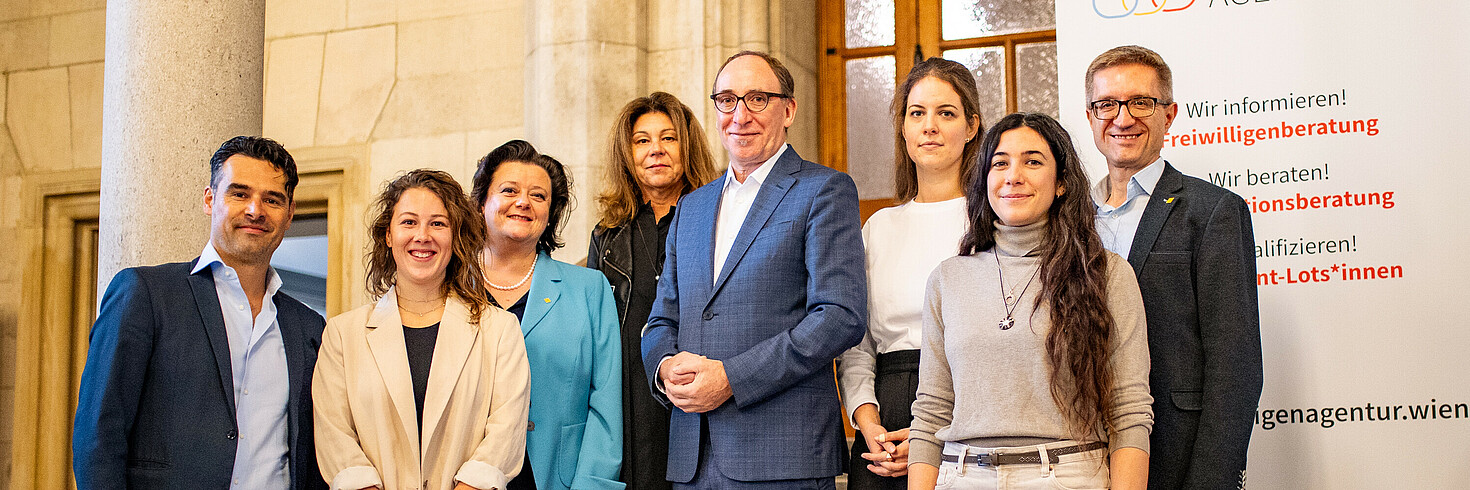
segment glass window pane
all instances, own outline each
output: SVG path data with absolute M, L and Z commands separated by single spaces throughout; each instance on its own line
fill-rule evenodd
M 987 128 L 1006 114 L 1005 71 L 1005 60 L 1004 49 L 1000 47 L 987 47 L 944 51 L 943 57 L 961 63 L 970 69 L 976 79 L 982 120 Z
M 847 172 L 856 182 L 860 199 L 875 199 L 893 197 L 894 131 L 890 106 L 894 91 L 895 59 L 891 55 L 846 61 L 846 134 Z
M 329 258 L 326 215 L 298 215 L 293 219 L 291 227 L 272 257 L 271 265 L 275 268 L 283 283 L 279 291 L 286 293 L 326 317 L 326 282 Z
M 1011 33 L 1051 29 L 1055 28 L 1055 0 L 943 0 L 941 9 L 943 38 L 947 40 L 970 38 Z
M 1018 109 L 1022 111 L 1046 113 L 1055 118 L 1059 117 L 1058 107 L 1056 47 L 1056 42 L 1048 42 L 1020 45 L 1016 46 L 1017 62 L 1017 97 Z
M 894 45 L 895 41 L 895 9 L 893 1 L 881 0 L 845 0 L 845 31 L 846 47 L 851 48 Z

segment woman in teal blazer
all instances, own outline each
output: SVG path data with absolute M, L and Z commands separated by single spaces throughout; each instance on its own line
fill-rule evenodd
M 617 311 L 609 284 L 600 272 L 555 261 L 548 253 L 562 245 L 557 232 L 565 219 L 571 184 L 560 162 L 539 153 L 526 141 L 514 140 L 495 149 L 479 161 L 472 188 L 472 198 L 481 208 L 489 233 L 482 257 L 486 281 L 497 304 L 520 317 L 530 368 L 531 389 L 527 444 L 527 470 L 510 483 L 508 488 L 565 489 L 623 489 L 625 484 L 618 482 L 622 453 L 621 357 Z

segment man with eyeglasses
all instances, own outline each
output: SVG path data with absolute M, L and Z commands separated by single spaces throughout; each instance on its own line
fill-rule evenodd
M 1107 249 L 1127 258 L 1135 270 L 1145 305 L 1152 367 L 1150 381 L 1155 420 L 1151 439 L 1149 489 L 1214 489 L 1244 486 L 1247 448 L 1263 383 L 1252 225 L 1248 209 L 1240 196 L 1202 180 L 1184 175 L 1160 156 L 1168 129 L 1179 111 L 1172 96 L 1172 73 L 1160 55 L 1142 46 L 1120 46 L 1097 56 L 1086 71 L 1087 111 L 1096 146 L 1107 160 L 1108 174 L 1091 190 L 1097 209 L 1096 227 Z
M 866 281 L 855 184 L 849 176 L 802 158 L 785 142 L 797 108 L 792 76 L 777 59 L 763 52 L 743 51 L 727 59 L 716 78 L 711 98 L 719 114 L 717 125 L 730 162 L 727 175 L 681 198 L 668 232 L 665 267 L 641 346 L 655 397 L 672 406 L 667 478 L 678 488 L 794 488 L 833 489 L 844 459 L 845 443 L 832 367 L 833 358 L 861 340 L 867 320 Z

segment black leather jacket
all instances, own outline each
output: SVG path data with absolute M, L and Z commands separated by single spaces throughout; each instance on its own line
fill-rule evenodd
M 603 272 L 612 287 L 619 318 L 619 326 L 624 323 L 632 285 L 631 271 L 632 267 L 632 233 L 627 232 L 632 225 L 630 221 L 615 228 L 594 227 L 585 266 Z M 661 263 L 657 267 L 663 267 Z

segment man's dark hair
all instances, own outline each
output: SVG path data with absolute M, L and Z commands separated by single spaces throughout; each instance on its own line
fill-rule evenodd
M 286 176 L 285 190 L 288 200 L 294 200 L 294 189 L 299 181 L 297 168 L 292 156 L 281 144 L 269 138 L 253 136 L 236 136 L 223 143 L 210 160 L 211 175 L 210 180 L 210 188 L 218 186 L 221 170 L 226 160 L 237 154 L 268 162 L 276 169 L 282 172 Z

